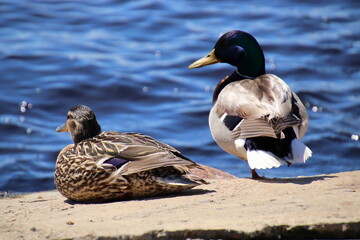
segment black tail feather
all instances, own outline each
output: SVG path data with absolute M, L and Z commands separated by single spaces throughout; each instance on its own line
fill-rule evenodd
M 283 158 L 290 155 L 291 153 L 291 141 L 296 137 L 295 133 L 292 128 L 287 128 L 283 130 L 285 136 L 286 137 L 282 139 L 278 139 L 269 137 L 258 137 L 250 138 L 246 139 L 245 144 L 245 149 L 248 150 L 259 150 L 271 152 L 275 155 L 281 158 Z

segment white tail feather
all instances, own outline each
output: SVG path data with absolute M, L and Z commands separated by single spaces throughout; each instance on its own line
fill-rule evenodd
M 293 139 L 291 143 L 292 152 L 293 158 L 293 159 L 289 161 L 292 163 L 305 163 L 308 158 L 312 156 L 312 151 L 303 143 L 297 139 Z
M 259 151 L 247 151 L 247 157 L 248 163 L 251 169 L 268 169 L 281 166 L 281 165 L 285 163 L 285 161 L 283 161 L 277 158 L 270 152 L 258 150 Z
M 259 150 L 247 151 L 247 160 L 249 165 L 251 169 L 267 169 L 280 167 L 282 164 L 295 163 L 305 163 L 308 158 L 312 156 L 312 151 L 303 143 L 297 139 L 293 139 L 291 143 L 292 153 L 292 158 L 284 157 L 288 162 L 287 162 L 283 159 L 276 156 L 271 152 Z

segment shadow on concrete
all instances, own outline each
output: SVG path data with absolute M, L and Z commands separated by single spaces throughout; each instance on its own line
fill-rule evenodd
M 148 201 L 157 199 L 168 198 L 180 197 L 184 196 L 201 195 L 209 193 L 217 192 L 213 190 L 199 189 L 189 189 L 181 192 L 165 195 L 156 196 L 143 198 L 129 199 L 124 199 L 118 200 L 116 199 L 107 201 L 97 202 L 78 202 L 71 200 L 68 199 L 64 200 L 64 202 L 71 205 L 84 204 L 104 204 L 113 202 L 132 201 L 130 200 L 143 201 Z
M 309 184 L 315 181 L 323 181 L 327 179 L 335 178 L 338 176 L 329 176 L 326 175 L 322 176 L 312 176 L 304 177 L 286 178 L 263 178 L 256 181 L 259 181 L 267 183 L 291 183 L 300 185 L 304 185 Z

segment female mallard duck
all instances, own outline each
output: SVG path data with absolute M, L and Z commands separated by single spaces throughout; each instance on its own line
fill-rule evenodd
M 74 143 L 67 146 L 60 152 L 57 158 L 55 174 L 55 184 L 60 193 L 69 199 L 81 202 L 97 202 L 154 196 L 167 194 L 189 189 L 207 182 L 202 179 L 191 174 L 189 168 L 200 167 L 196 163 L 185 157 L 177 150 L 148 136 L 138 133 L 122 133 L 111 131 L 101 132 L 101 128 L 97 121 L 93 111 L 84 105 L 72 107 L 68 113 L 66 123 L 55 130 L 58 132 L 69 131 Z
M 260 178 L 254 169 L 268 169 L 282 165 L 306 161 L 312 154 L 311 150 L 299 140 L 305 135 L 308 125 L 308 117 L 306 109 L 299 98 L 289 87 L 285 82 L 275 75 L 265 73 L 265 63 L 263 51 L 254 37 L 244 31 L 230 31 L 221 36 L 214 48 L 209 54 L 190 65 L 189 68 L 196 68 L 220 62 L 228 63 L 236 67 L 236 71 L 220 81 L 215 89 L 213 97 L 213 106 L 210 112 L 209 119 L 210 130 L 214 139 L 223 150 L 247 161 L 251 169 L 253 178 Z

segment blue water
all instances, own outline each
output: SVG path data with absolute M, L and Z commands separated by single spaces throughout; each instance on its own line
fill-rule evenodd
M 249 32 L 257 38 L 265 51 L 267 71 L 277 75 L 284 79 L 306 104 L 310 116 L 309 130 L 303 141 L 313 150 L 313 156 L 307 164 L 262 171 L 267 177 L 289 177 L 303 175 L 323 174 L 360 169 L 360 1 L 354 1 L 299 1 L 227 1 L 161 1 L 114 1 L 110 0 L 90 1 L 16 0 L 0 0 L 0 191 L 12 191 L 27 192 L 54 189 L 53 178 L 56 156 L 63 147 L 72 141 L 67 133 L 56 133 L 55 128 L 64 122 L 69 108 L 78 104 L 85 104 L 94 110 L 103 130 L 134 131 L 148 134 L 181 150 L 183 154 L 197 162 L 218 168 L 240 177 L 249 177 L 250 173 L 246 163 L 224 152 L 214 143 L 208 128 L 208 113 L 211 106 L 212 91 L 220 79 L 232 72 L 233 68 L 225 64 L 219 64 L 199 69 L 187 70 L 188 65 L 209 52 L 220 35 L 230 30 L 237 29 Z

